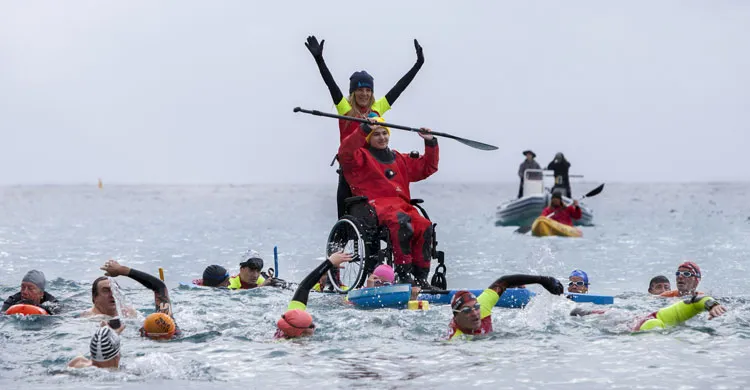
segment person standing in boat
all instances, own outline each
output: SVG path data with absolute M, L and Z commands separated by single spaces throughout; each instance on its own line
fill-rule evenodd
M 549 218 L 558 222 L 569 226 L 573 226 L 573 221 L 582 218 L 582 213 L 577 200 L 574 200 L 572 205 L 565 207 L 562 201 L 562 196 L 559 190 L 553 193 L 550 201 L 550 205 L 543 210 L 541 216 L 549 216 Z
M 520 183 L 518 195 L 519 199 L 523 197 L 524 177 L 524 172 L 528 169 L 541 169 L 540 165 L 535 161 L 536 155 L 533 151 L 527 150 L 522 153 L 527 158 L 520 164 L 518 174 L 520 178 Z
M 555 184 L 553 187 L 553 192 L 557 189 L 561 189 L 565 190 L 565 196 L 572 199 L 572 194 L 569 179 L 569 169 L 571 165 L 566 159 L 562 152 L 558 152 L 552 161 L 547 165 L 547 170 L 551 170 L 554 172 Z
M 364 70 L 355 72 L 350 76 L 349 95 L 345 97 L 335 82 L 323 58 L 323 48 L 325 40 L 319 42 L 315 36 L 308 36 L 305 44 L 315 60 L 324 81 L 336 106 L 338 114 L 359 118 L 367 118 L 373 116 L 381 116 L 390 109 L 400 95 L 412 81 L 424 62 L 423 49 L 415 38 L 414 43 L 417 56 L 417 61 L 409 71 L 382 98 L 375 100 L 373 95 L 374 85 L 374 78 Z M 350 188 L 344 177 L 340 168 L 337 195 L 337 201 L 338 217 L 341 218 L 345 213 L 344 200 L 353 195 Z M 349 126 L 352 121 L 339 120 L 340 138 L 341 143 L 356 127 Z

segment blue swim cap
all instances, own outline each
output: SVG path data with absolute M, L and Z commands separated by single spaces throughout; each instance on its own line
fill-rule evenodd
M 586 272 L 582 271 L 583 270 L 575 269 L 577 270 L 573 270 L 570 275 L 569 278 L 572 277 L 577 276 L 582 278 L 586 286 L 588 286 L 589 282 L 589 280 Z

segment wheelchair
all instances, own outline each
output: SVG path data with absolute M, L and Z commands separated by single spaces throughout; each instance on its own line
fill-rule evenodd
M 332 269 L 328 271 L 327 286 L 328 290 L 341 293 L 345 293 L 352 289 L 360 288 L 364 285 L 368 277 L 378 265 L 383 264 L 393 265 L 393 251 L 389 229 L 383 225 L 379 225 L 377 215 L 374 208 L 368 203 L 367 197 L 357 196 L 346 198 L 344 202 L 346 213 L 334 225 L 329 234 L 327 244 L 327 257 L 334 253 L 342 250 L 353 255 L 353 260 L 345 264 L 343 269 Z M 437 224 L 432 222 L 431 259 L 436 259 L 438 263 L 431 281 L 431 285 L 444 290 L 448 287 L 445 277 L 446 269 L 444 261 L 444 252 L 437 250 L 437 243 L 435 228 Z M 417 208 L 424 217 L 429 220 L 429 216 L 421 205 L 424 201 L 420 199 L 413 199 L 409 202 Z

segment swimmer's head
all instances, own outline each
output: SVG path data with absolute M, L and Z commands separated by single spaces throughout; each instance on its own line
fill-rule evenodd
M 588 293 L 589 281 L 587 274 L 584 271 L 576 269 L 577 270 L 572 271 L 569 277 L 568 292 L 573 293 Z
M 90 350 L 92 365 L 103 368 L 108 367 L 119 367 L 120 355 L 120 338 L 114 330 L 108 326 L 103 326 L 98 329 L 91 339 L 90 344 Z
M 174 320 L 168 315 L 164 313 L 154 313 L 147 316 L 141 329 L 141 335 L 155 340 L 166 339 L 171 339 L 174 335 L 176 331 L 176 326 Z
M 210 265 L 204 270 L 203 275 L 203 285 L 211 287 L 227 287 L 229 284 L 229 280 L 230 276 L 226 269 L 219 265 Z
M 368 279 L 367 282 L 366 287 L 378 287 L 386 285 L 394 284 L 395 274 L 393 269 L 390 265 L 382 264 L 376 268 Z
M 671 290 L 670 282 L 668 278 L 662 275 L 653 277 L 650 281 L 648 291 L 651 294 L 655 295 L 659 295 L 663 293 Z
M 691 261 L 686 261 L 679 265 L 676 274 L 676 285 L 680 296 L 693 294 L 699 283 L 702 277 L 700 268 L 697 264 Z
M 92 301 L 96 310 L 103 314 L 111 316 L 117 316 L 116 304 L 112 289 L 111 283 L 108 277 L 104 276 L 95 279 L 92 285 Z
M 293 309 L 285 312 L 277 322 L 277 327 L 276 338 L 294 338 L 306 336 L 312 336 L 314 333 L 315 327 L 312 316 L 304 310 L 298 309 Z
M 481 328 L 481 306 L 477 300 L 477 298 L 474 294 L 467 290 L 463 290 L 456 292 L 451 301 L 451 306 L 453 314 L 453 319 L 457 327 L 463 331 L 468 331 L 470 332 Z

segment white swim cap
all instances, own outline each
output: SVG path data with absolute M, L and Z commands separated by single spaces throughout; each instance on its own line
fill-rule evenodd
M 120 338 L 115 331 L 108 326 L 104 326 L 99 328 L 93 336 L 90 343 L 91 361 L 102 362 L 108 361 L 119 355 L 120 351 Z

